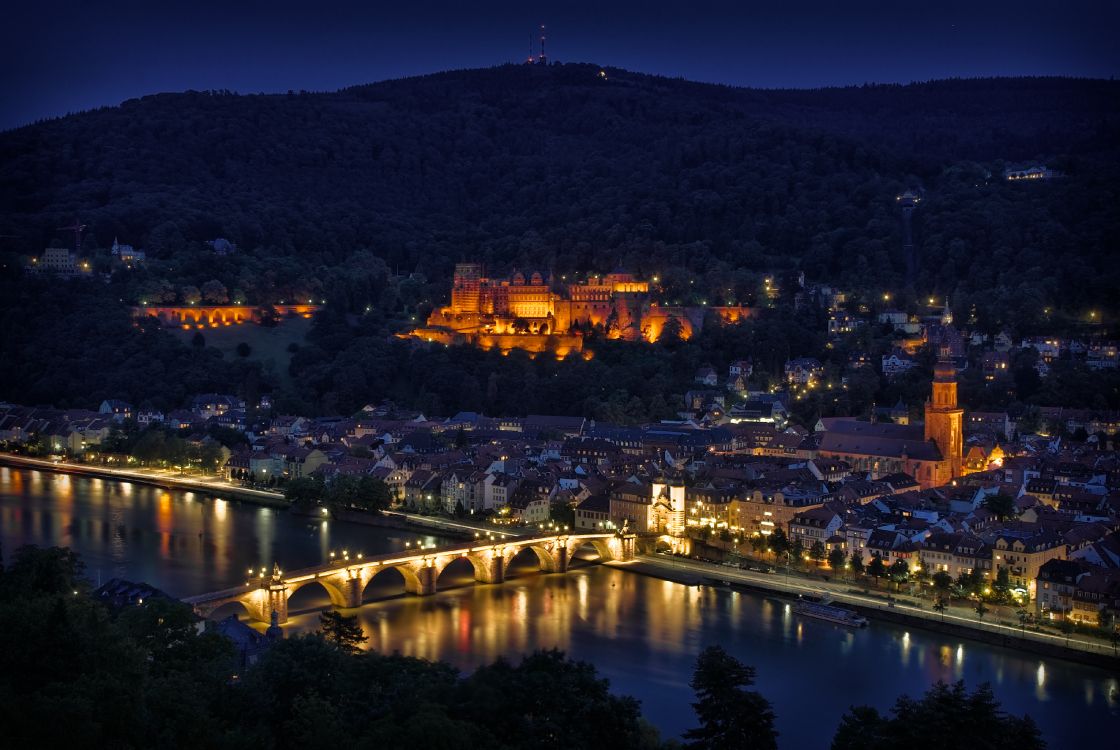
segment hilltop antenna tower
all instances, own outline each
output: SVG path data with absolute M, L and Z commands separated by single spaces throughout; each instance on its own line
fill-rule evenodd
M 528 56 L 526 60 L 526 64 L 531 64 L 534 62 L 533 47 L 533 33 L 531 30 L 528 35 L 529 39 L 529 51 Z
M 546 28 L 544 24 L 540 24 L 540 45 L 539 64 L 543 65 L 547 64 L 547 59 L 545 51 L 546 33 Z

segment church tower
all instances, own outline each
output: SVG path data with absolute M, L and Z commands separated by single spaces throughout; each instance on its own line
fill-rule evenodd
M 924 435 L 926 440 L 933 440 L 939 447 L 943 461 L 943 467 L 938 473 L 938 483 L 942 484 L 962 475 L 963 437 L 963 410 L 958 406 L 957 395 L 956 369 L 949 356 L 948 347 L 943 347 L 939 359 L 934 368 L 931 400 L 926 402 Z

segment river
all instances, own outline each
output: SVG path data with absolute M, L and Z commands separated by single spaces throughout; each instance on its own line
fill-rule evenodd
M 532 649 L 556 647 L 594 664 L 616 692 L 632 695 L 642 701 L 643 713 L 669 737 L 692 725 L 690 675 L 697 652 L 715 642 L 757 669 L 757 687 L 775 706 L 781 748 L 826 748 L 843 712 L 854 702 L 886 709 L 900 693 L 919 694 L 937 680 L 964 679 L 969 687 L 989 681 L 1007 711 L 1033 716 L 1053 749 L 1095 743 L 1120 731 L 1120 679 L 1108 671 L 876 621 L 860 632 L 797 616 L 778 598 L 679 585 L 614 568 L 587 565 L 564 575 L 536 575 L 529 552 L 513 571 L 520 575 L 500 586 L 471 585 L 468 563 L 449 568 L 440 579 L 441 593 L 431 597 L 401 596 L 390 575 L 378 576 L 366 595 L 390 597 L 365 604 L 358 612 L 372 649 L 444 660 L 466 670 L 503 656 L 513 658 Z M 116 576 L 145 581 L 179 597 L 241 584 L 247 568 L 278 564 L 291 569 L 320 562 L 333 550 L 347 549 L 371 554 L 441 541 L 436 537 L 294 516 L 283 511 L 127 483 L 0 467 L 0 537 L 6 557 L 20 544 L 67 545 L 81 553 L 92 581 Z M 288 633 L 314 629 L 326 593 L 307 586 L 292 597 Z

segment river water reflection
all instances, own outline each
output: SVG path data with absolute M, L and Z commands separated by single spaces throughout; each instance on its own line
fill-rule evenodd
M 758 670 L 758 688 L 775 704 L 782 748 L 827 747 L 841 715 L 854 701 L 886 709 L 900 693 L 919 694 L 937 680 L 963 679 L 971 687 L 988 680 L 1008 711 L 1032 714 L 1054 749 L 1083 745 L 1120 732 L 1118 677 L 1106 671 L 877 622 L 860 632 L 797 616 L 779 599 L 684 586 L 612 568 L 588 566 L 560 577 L 532 573 L 531 556 L 521 561 L 520 576 L 500 586 L 472 586 L 467 564 L 443 573 L 440 594 L 425 598 L 401 596 L 367 603 L 358 612 L 372 648 L 449 661 L 465 671 L 503 655 L 512 658 L 532 649 L 557 647 L 595 664 L 616 691 L 640 698 L 644 714 L 668 735 L 677 735 L 693 722 L 688 683 L 695 656 L 703 646 L 717 642 Z M 67 544 L 84 554 L 90 573 L 144 580 L 180 596 L 239 584 L 247 567 L 277 560 L 288 568 L 319 562 L 328 550 L 346 546 L 371 552 L 396 549 L 417 536 L 295 517 L 282 512 L 139 486 L 0 468 L 0 537 L 6 554 L 21 543 Z M 322 591 L 310 586 L 293 596 L 289 632 L 315 629 L 317 606 L 327 603 Z M 366 594 L 391 596 L 398 591 L 390 575 L 375 580 Z

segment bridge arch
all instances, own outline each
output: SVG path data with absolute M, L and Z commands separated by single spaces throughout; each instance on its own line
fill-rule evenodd
M 435 567 L 435 580 L 438 582 L 441 575 L 454 564 L 460 570 L 465 570 L 459 560 L 464 560 L 470 565 L 470 569 L 476 581 L 483 581 L 487 571 L 489 561 L 485 560 L 483 554 L 461 554 L 449 555 L 445 557 L 437 557 Z
M 450 555 L 443 559 L 437 558 L 434 568 L 434 581 L 439 587 L 441 578 L 446 585 L 450 579 L 442 579 L 443 573 L 449 570 L 453 573 L 457 570 L 465 573 L 469 571 L 475 581 L 483 580 L 487 573 L 487 562 L 472 554 Z
M 255 619 L 256 614 L 246 601 L 240 598 L 231 598 L 216 604 L 218 606 L 208 607 L 204 612 L 200 612 L 201 615 L 208 619 L 216 621 L 224 619 L 232 614 L 237 614 L 240 620 L 246 617 L 250 620 Z
M 592 547 L 599 557 L 599 561 L 608 561 L 613 560 L 615 556 L 607 539 L 584 539 L 577 538 L 569 540 L 568 549 L 569 564 L 574 560 L 577 552 L 587 547 Z
M 532 550 L 538 560 L 540 570 L 550 572 L 558 571 L 560 563 L 556 554 L 544 544 L 529 544 L 527 545 L 512 545 L 503 556 L 503 569 L 508 572 L 512 563 L 519 558 L 524 557 L 525 550 Z
M 361 598 L 362 602 L 367 600 L 367 593 L 374 582 L 380 579 L 380 583 L 383 584 L 398 577 L 402 580 L 402 589 L 400 593 L 413 593 L 421 590 L 422 586 L 420 579 L 415 570 L 408 563 L 398 565 L 387 565 L 368 568 L 364 576 Z M 397 576 L 386 575 L 388 571 L 396 571 Z
M 286 594 L 289 605 L 297 592 L 317 585 L 325 591 L 329 598 L 332 605 L 336 607 L 340 607 L 344 608 L 349 606 L 347 598 L 342 590 L 333 582 L 327 578 L 313 578 L 293 583 L 290 583 Z

